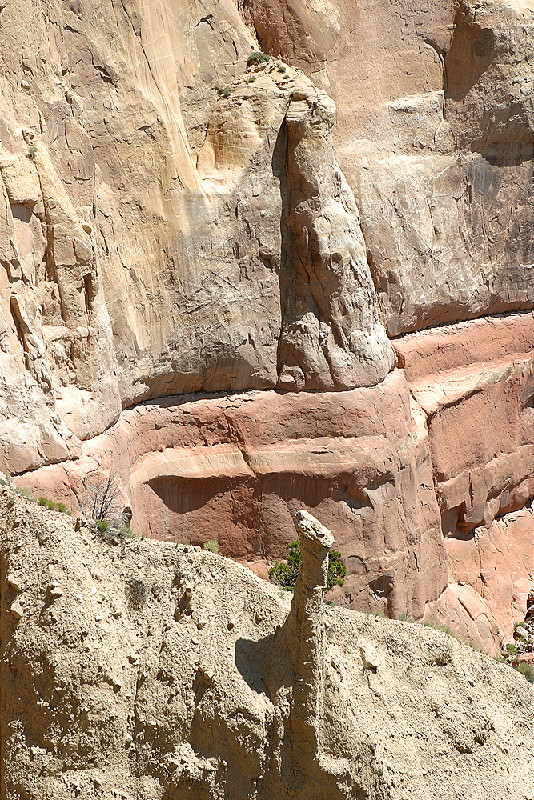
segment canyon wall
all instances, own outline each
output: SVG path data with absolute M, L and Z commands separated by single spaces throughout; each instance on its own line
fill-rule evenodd
M 492 648 L 509 635 L 534 579 L 533 471 L 533 96 L 533 4 L 527 1 L 418 3 L 396 0 L 233 0 L 193 2 L 75 0 L 68 4 L 7 0 L 0 13 L 2 43 L 0 294 L 0 468 L 36 492 L 79 508 L 93 485 L 114 474 L 137 532 L 196 545 L 215 536 L 208 522 L 215 517 L 221 551 L 253 565 L 261 574 L 294 535 L 291 515 L 299 505 L 315 510 L 335 534 L 349 573 L 338 602 L 397 615 L 448 617 L 480 645 Z M 256 49 L 271 54 L 269 60 L 247 59 Z

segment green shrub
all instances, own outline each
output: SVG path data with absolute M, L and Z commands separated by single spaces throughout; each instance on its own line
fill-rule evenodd
M 28 154 L 28 158 L 32 160 L 36 158 L 37 152 L 37 147 L 33 145 L 29 147 Z
M 136 533 L 131 529 L 129 525 L 125 524 L 120 527 L 117 531 L 117 536 L 121 539 L 125 539 L 134 538 Z
M 212 539 L 207 541 L 202 545 L 203 549 L 209 551 L 213 553 L 218 553 L 219 551 L 219 546 L 218 542 L 214 539 Z
M 337 585 L 343 586 L 344 580 L 343 580 L 346 575 L 346 569 L 342 561 L 341 554 L 337 551 L 332 550 L 329 554 L 327 585 L 328 589 L 330 589 Z
M 253 51 L 249 56 L 247 60 L 247 67 L 256 66 L 270 61 L 270 56 L 259 51 Z
M 526 662 L 520 662 L 516 669 L 524 676 L 529 683 L 534 683 L 534 666 Z
M 256 76 L 254 75 L 250 75 L 246 82 L 250 84 L 255 82 L 256 80 Z
M 118 545 L 120 542 L 124 544 L 127 540 L 135 537 L 136 535 L 129 525 L 125 524 L 119 518 L 111 521 L 100 519 L 92 521 L 93 528 L 103 542 L 109 545 Z
M 299 539 L 287 545 L 288 554 L 286 563 L 278 562 L 269 570 L 269 579 L 274 583 L 289 591 L 293 591 L 302 561 L 301 546 L 300 537 Z M 327 588 L 330 589 L 337 585 L 343 586 L 343 579 L 346 575 L 346 569 L 342 562 L 341 555 L 339 552 L 333 550 L 329 552 L 327 582 Z
M 279 65 L 278 68 L 278 72 L 283 74 L 287 72 L 287 70 L 285 66 L 283 65 Z
M 39 506 L 47 508 L 49 510 L 56 511 L 70 515 L 71 513 L 63 502 L 59 502 L 57 503 L 53 501 L 43 497 L 39 497 L 36 502 L 37 502 Z
M 224 86 L 218 87 L 217 90 L 220 96 L 224 98 L 228 98 L 231 94 L 232 90 L 232 88 L 229 84 Z
M 26 488 L 14 485 L 12 487 L 17 494 L 22 497 L 31 502 L 35 502 L 35 499 L 32 493 Z

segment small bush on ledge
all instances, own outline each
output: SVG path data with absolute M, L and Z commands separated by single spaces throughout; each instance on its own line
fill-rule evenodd
M 263 63 L 266 63 L 270 61 L 270 56 L 262 52 L 258 51 L 253 51 L 249 56 L 247 60 L 247 67 L 257 66 Z
M 136 535 L 129 525 L 123 524 L 121 518 L 110 521 L 99 519 L 92 522 L 93 528 L 97 533 L 100 539 L 108 545 L 118 544 L 128 539 L 136 538 Z

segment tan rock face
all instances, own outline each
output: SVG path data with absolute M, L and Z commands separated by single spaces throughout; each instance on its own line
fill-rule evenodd
M 486 800 L 531 799 L 533 689 L 521 675 L 436 630 L 320 605 L 322 570 L 306 569 L 302 613 L 290 612 L 288 595 L 233 562 L 193 547 L 139 540 L 117 547 L 105 545 L 86 526 L 77 531 L 69 517 L 32 506 L 4 489 L 0 495 L 2 685 L 0 791 L 4 800 L 85 798 L 157 800 L 187 797 L 198 799 L 319 800 L 432 798 Z M 311 548 L 310 558 L 322 558 L 327 548 Z
M 406 0 L 347 0 L 329 5 L 307 2 L 249 0 L 244 4 L 266 49 L 298 63 L 327 88 L 339 108 L 335 141 L 340 164 L 355 191 L 374 281 L 387 310 L 388 330 L 393 336 L 425 327 L 513 309 L 532 308 L 531 194 L 533 149 L 531 52 L 534 20 L 532 4 L 500 2 L 425 2 L 411 3 Z M 278 32 L 291 30 L 291 42 Z M 324 36 L 315 35 L 319 23 Z
M 182 12 L 166 3 L 119 9 L 109 0 L 56 11 L 53 21 L 44 16 L 30 25 L 36 4 L 6 7 L 0 40 L 11 70 L 0 116 L 5 133 L 0 160 L 4 212 L 1 320 L 4 326 L 2 355 L 3 401 L 0 467 L 16 473 L 77 454 L 81 441 L 99 433 L 116 420 L 122 406 L 147 398 L 192 391 L 220 391 L 271 387 L 325 389 L 377 384 L 393 366 L 393 353 L 380 320 L 353 195 L 338 167 L 331 139 L 335 105 L 302 74 L 273 62 L 246 70 L 246 62 L 253 40 L 232 3 L 218 4 L 215 13 Z M 299 259 L 305 246 L 310 257 Z

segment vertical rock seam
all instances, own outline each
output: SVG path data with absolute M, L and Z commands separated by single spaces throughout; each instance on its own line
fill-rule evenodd
M 293 738 L 294 765 L 300 770 L 300 761 L 308 766 L 320 748 L 320 740 L 318 728 L 320 724 L 324 687 L 325 649 L 325 631 L 323 621 L 323 594 L 327 584 L 328 554 L 334 543 L 334 538 L 329 530 L 306 511 L 298 511 L 295 516 L 295 525 L 301 541 L 302 562 L 295 587 L 291 609 L 293 641 L 289 643 L 295 677 L 295 683 L 291 715 L 291 730 Z

